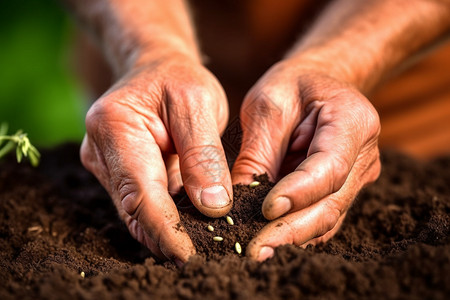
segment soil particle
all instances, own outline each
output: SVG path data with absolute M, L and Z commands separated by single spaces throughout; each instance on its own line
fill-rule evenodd
M 266 222 L 260 212 L 261 203 L 272 186 L 265 176 L 256 177 L 261 184 L 252 188 L 240 185 L 234 187 L 234 206 L 229 215 L 235 223 L 229 226 L 225 218 L 211 219 L 199 214 L 182 193 L 175 200 L 180 210 L 182 223 L 192 238 L 198 251 L 181 270 L 171 263 L 158 261 L 147 250 L 132 239 L 120 221 L 109 197 L 94 178 L 79 164 L 78 145 L 65 145 L 43 153 L 41 166 L 34 170 L 25 164 L 17 165 L 12 157 L 0 163 L 0 299 L 59 299 L 66 298 L 89 299 L 284 299 L 288 298 L 325 299 L 449 299 L 450 293 L 450 156 L 427 163 L 421 163 L 398 153 L 383 153 L 383 170 L 379 180 L 359 194 L 339 233 L 328 244 L 302 249 L 290 245 L 277 248 L 274 257 L 262 263 L 251 261 L 243 255 L 248 242 Z M 242 245 L 243 253 L 238 255 L 234 249 L 236 241 Z M 214 235 L 225 238 L 221 243 L 213 241 Z M 208 224 L 214 226 L 214 233 L 207 230 Z

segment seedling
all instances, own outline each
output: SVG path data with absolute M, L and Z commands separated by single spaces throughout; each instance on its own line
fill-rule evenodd
M 16 157 L 19 164 L 22 161 L 23 157 L 28 157 L 32 166 L 36 167 L 39 163 L 40 158 L 40 154 L 36 148 L 31 144 L 29 139 L 26 134 L 22 130 L 18 130 L 14 135 L 7 135 L 8 126 L 5 122 L 0 125 L 0 158 L 1 158 L 11 151 L 16 150 Z

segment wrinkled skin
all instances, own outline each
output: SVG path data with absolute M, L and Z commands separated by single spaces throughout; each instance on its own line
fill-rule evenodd
M 354 88 L 327 75 L 301 66 L 287 60 L 272 67 L 249 92 L 242 106 L 241 115 L 243 131 L 243 145 L 232 172 L 233 183 L 250 183 L 253 174 L 268 173 L 270 179 L 278 181 L 263 202 L 262 211 L 267 220 L 272 220 L 251 242 L 247 250 L 248 255 L 259 260 L 263 260 L 273 255 L 273 247 L 284 244 L 293 244 L 303 246 L 324 242 L 336 233 L 359 190 L 365 185 L 376 180 L 380 172 L 379 152 L 377 142 L 380 129 L 378 114 L 368 100 Z
M 183 183 L 192 202 L 201 212 L 209 216 L 216 217 L 226 214 L 231 208 L 232 191 L 231 180 L 220 139 L 220 134 L 225 128 L 228 117 L 227 100 L 222 88 L 213 75 L 202 66 L 184 57 L 171 56 L 170 59 L 162 59 L 133 70 L 125 75 L 104 95 L 93 104 L 86 117 L 87 132 L 81 148 L 81 157 L 83 165 L 96 176 L 112 197 L 120 216 L 125 222 L 131 234 L 159 257 L 172 259 L 180 265 L 186 261 L 195 251 L 191 241 L 184 229 L 179 226 L 179 216 L 171 195 L 177 192 Z M 212 187 L 212 192 L 202 193 L 202 189 Z
M 179 218 L 172 196 L 183 184 L 194 205 L 204 214 L 215 217 L 225 215 L 231 207 L 232 192 L 231 181 L 220 140 L 220 134 L 225 128 L 228 116 L 226 98 L 217 80 L 201 66 L 184 59 L 172 59 L 147 65 L 126 75 L 91 107 L 86 120 L 87 133 L 81 149 L 82 162 L 88 170 L 94 173 L 112 197 L 121 217 L 127 225 L 132 235 L 159 257 L 173 259 L 181 266 L 195 250 L 186 232 L 178 226 Z M 244 133 L 242 148 L 232 172 L 233 183 L 250 183 L 253 174 L 269 173 L 269 179 L 279 181 L 266 198 L 262 208 L 264 216 L 271 221 L 251 242 L 247 250 L 249 256 L 261 261 L 273 255 L 273 247 L 288 243 L 302 246 L 324 242 L 336 233 L 359 190 L 379 176 L 380 166 L 377 139 L 380 128 L 378 115 L 367 99 L 350 85 L 287 60 L 272 67 L 249 92 L 242 106 L 241 119 Z M 222 184 L 227 192 L 227 203 L 213 199 L 213 208 L 204 206 L 200 199 L 201 189 Z
M 325 241 L 337 231 L 359 190 L 379 176 L 380 164 L 377 143 L 380 126 L 377 113 L 360 91 L 368 92 L 386 76 L 407 60 L 446 36 L 450 27 L 450 6 L 448 0 L 372 0 L 368 1 L 332 0 L 281 61 L 272 67 L 247 94 L 241 110 L 241 118 L 244 135 L 240 153 L 230 176 L 219 137 L 226 125 L 228 116 L 226 98 L 220 84 L 200 63 L 201 57 L 185 1 L 65 0 L 74 13 L 96 39 L 120 81 L 94 104 L 86 118 L 87 133 L 81 149 L 82 162 L 100 181 L 108 191 L 132 235 L 161 257 L 170 258 L 181 266 L 195 250 L 188 236 L 179 223 L 179 217 L 172 196 L 183 184 L 191 201 L 203 214 L 213 217 L 224 216 L 232 206 L 232 183 L 250 183 L 253 174 L 267 173 L 277 184 L 264 200 L 262 212 L 271 222 L 250 243 L 246 253 L 252 258 L 263 260 L 273 255 L 273 247 L 287 243 L 303 246 Z

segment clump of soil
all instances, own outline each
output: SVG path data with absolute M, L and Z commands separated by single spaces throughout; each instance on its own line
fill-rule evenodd
M 252 261 L 234 252 L 234 242 L 239 241 L 244 248 L 253 235 L 265 222 L 260 213 L 259 206 L 270 185 L 263 177 L 257 178 L 264 183 L 253 189 L 242 185 L 234 188 L 236 205 L 231 214 L 236 225 L 228 225 L 224 218 L 213 220 L 201 216 L 187 206 L 182 196 L 176 200 L 182 212 L 182 220 L 193 238 L 200 254 L 194 257 L 180 270 L 169 262 L 160 262 L 151 257 L 149 252 L 131 238 L 120 221 L 108 196 L 93 177 L 84 170 L 79 163 L 77 145 L 68 145 L 43 153 L 42 165 L 37 170 L 23 164 L 18 166 L 13 159 L 0 163 L 0 299 L 52 299 L 71 298 L 90 299 L 94 298 L 123 299 L 147 298 L 166 299 L 279 299 L 292 298 L 323 299 L 448 299 L 450 295 L 450 165 L 450 156 L 428 163 L 421 163 L 397 153 L 383 153 L 384 166 L 380 180 L 360 193 L 341 230 L 329 243 L 313 248 L 302 249 L 292 246 L 284 246 L 277 249 L 274 258 L 262 263 Z M 224 242 L 213 242 L 211 237 L 216 234 L 224 237 Z M 215 227 L 214 235 L 206 230 L 208 223 Z
M 232 209 L 228 215 L 235 225 L 231 225 L 227 222 L 226 217 L 220 218 L 208 218 L 197 211 L 183 192 L 180 196 L 183 201 L 177 201 L 180 213 L 181 220 L 192 240 L 197 250 L 198 254 L 209 259 L 220 259 L 223 255 L 236 253 L 235 244 L 237 242 L 242 246 L 242 255 L 245 255 L 245 249 L 249 242 L 264 225 L 269 222 L 262 216 L 261 207 L 263 200 L 274 184 L 269 181 L 267 175 L 261 175 L 253 178 L 261 184 L 254 187 L 250 187 L 246 185 L 234 185 L 233 192 L 235 201 Z M 222 237 L 223 241 L 217 242 L 212 239 L 217 236 Z M 208 224 L 213 227 L 214 231 L 210 232 L 207 228 Z

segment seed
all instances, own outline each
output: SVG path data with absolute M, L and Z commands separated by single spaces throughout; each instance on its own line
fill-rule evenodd
M 38 225 L 39 226 L 33 226 L 28 228 L 28 232 L 36 233 L 39 234 L 43 231 L 43 228 L 42 227 Z
M 210 232 L 213 232 L 214 231 L 214 227 L 210 225 L 208 225 L 207 228 Z
M 229 225 L 234 225 L 234 223 L 233 219 L 229 216 L 228 217 L 227 215 L 226 220 Z
M 80 274 L 81 277 L 84 278 L 85 278 L 85 273 L 83 270 Z
M 216 237 L 213 237 L 213 240 L 217 242 L 219 242 L 223 241 L 223 237 L 218 236 L 214 236 Z
M 248 185 L 252 188 L 257 186 L 261 184 L 260 183 L 259 181 L 254 181 L 252 182 Z
M 237 242 L 235 244 L 235 249 L 238 254 L 241 254 L 242 253 L 242 249 L 241 245 Z

